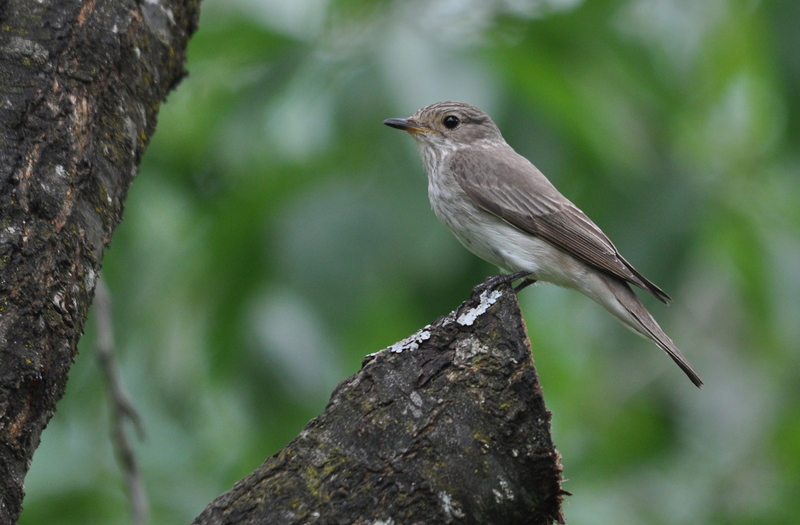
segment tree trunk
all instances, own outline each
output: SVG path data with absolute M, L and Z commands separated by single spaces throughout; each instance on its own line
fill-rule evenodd
M 103 253 L 122 214 L 125 197 L 156 124 L 157 111 L 165 95 L 182 79 L 186 45 L 197 24 L 199 0 L 161 0 L 152 3 L 129 0 L 3 0 L 0 10 L 0 316 L 0 524 L 14 524 L 22 509 L 23 481 L 42 432 L 63 393 L 90 304 Z
M 361 371 L 340 383 L 324 413 L 310 422 L 297 438 L 215 501 L 194 521 L 194 525 L 318 524 L 547 524 L 561 521 L 560 458 L 551 441 L 549 420 L 532 359 L 528 339 L 515 294 L 506 286 L 499 291 L 482 293 L 479 304 L 467 304 L 399 343 L 366 358 Z

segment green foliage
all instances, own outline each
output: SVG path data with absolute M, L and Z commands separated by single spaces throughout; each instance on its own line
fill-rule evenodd
M 324 406 L 337 382 L 358 370 L 364 355 L 390 345 L 458 305 L 493 268 L 468 253 L 436 220 L 427 203 L 426 181 L 411 139 L 381 125 L 383 118 L 405 116 L 430 102 L 451 99 L 474 103 L 492 114 L 509 142 L 533 161 L 607 232 L 625 256 L 676 299 L 671 309 L 650 301 L 653 313 L 708 383 L 698 392 L 657 348 L 632 336 L 602 309 L 583 296 L 553 287 L 531 287 L 520 296 L 570 490 L 565 516 L 570 524 L 794 523 L 799 512 L 800 416 L 796 403 L 800 381 L 800 160 L 795 149 L 800 132 L 800 12 L 795 2 L 608 0 L 587 2 L 285 1 L 206 0 L 199 31 L 190 44 L 189 77 L 169 96 L 102 271 L 112 291 L 116 338 L 124 378 L 144 423 L 148 438 L 136 447 L 155 523 L 188 523 L 211 500 L 292 439 Z M 20 523 L 127 523 L 124 484 L 110 446 L 104 387 L 96 364 L 91 321 L 65 397 L 44 435 L 26 482 L 27 499 Z

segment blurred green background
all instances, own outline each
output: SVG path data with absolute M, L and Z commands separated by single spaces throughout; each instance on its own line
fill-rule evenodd
M 494 269 L 464 250 L 429 210 L 424 174 L 411 137 L 381 125 L 384 118 L 406 116 L 431 102 L 461 99 L 490 112 L 511 145 L 534 162 L 570 198 L 601 226 L 633 264 L 676 298 L 671 308 L 645 298 L 653 313 L 707 382 L 698 391 L 658 348 L 632 335 L 599 306 L 580 294 L 550 286 L 529 287 L 520 297 L 564 469 L 567 524 L 795 524 L 800 511 L 800 2 L 740 0 L 415 0 L 204 0 L 199 31 L 189 45 L 189 77 L 170 95 L 104 264 L 103 275 L 111 289 L 117 344 L 125 383 L 143 419 L 147 438 L 136 446 L 155 524 L 189 523 L 210 501 L 290 441 L 324 407 L 335 384 L 358 370 L 364 355 L 386 347 L 456 307 Z M 110 445 L 108 402 L 96 358 L 94 324 L 91 318 L 65 396 L 45 433 L 28 476 L 22 524 L 124 524 L 129 522 L 124 483 Z

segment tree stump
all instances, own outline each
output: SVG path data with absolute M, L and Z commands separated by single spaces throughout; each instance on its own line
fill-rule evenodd
M 193 525 L 250 524 L 422 524 L 433 523 L 536 524 L 563 523 L 560 507 L 562 498 L 560 457 L 551 440 L 549 420 L 516 296 L 506 285 L 465 304 L 404 340 L 365 358 L 361 371 L 338 384 L 324 413 L 311 421 L 293 441 L 208 506 Z

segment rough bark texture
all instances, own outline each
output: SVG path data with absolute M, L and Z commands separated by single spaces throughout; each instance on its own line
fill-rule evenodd
M 137 172 L 139 161 L 155 128 L 157 110 L 169 90 L 182 78 L 185 46 L 196 26 L 199 0 L 164 0 L 141 2 L 130 0 L 1 0 L 0 5 L 0 523 L 14 523 L 21 512 L 24 479 L 41 434 L 62 395 L 88 310 L 103 253 L 121 217 L 127 190 Z
M 467 304 L 399 343 L 366 358 L 360 372 L 340 383 L 324 413 L 310 422 L 297 438 L 215 501 L 194 521 L 194 525 L 249 524 L 488 524 L 548 524 L 561 520 L 560 458 L 551 441 L 549 421 L 515 294 L 507 288 L 482 295 L 479 305 Z

